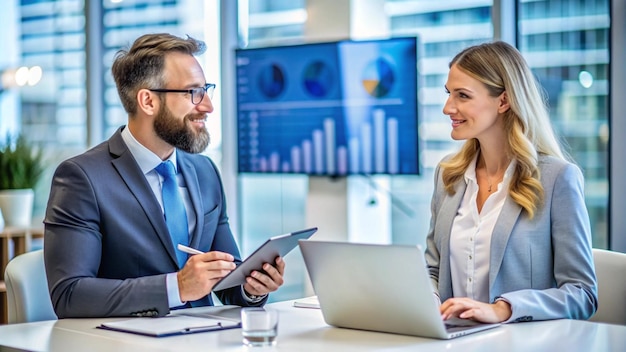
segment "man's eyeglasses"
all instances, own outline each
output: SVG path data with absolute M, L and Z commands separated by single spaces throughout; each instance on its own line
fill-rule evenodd
M 205 93 L 207 94 L 210 99 L 212 99 L 216 86 L 217 85 L 212 83 L 208 83 L 204 85 L 206 86 L 189 89 L 184 90 L 174 89 L 148 89 L 154 92 L 171 93 L 169 92 L 176 93 L 187 93 L 191 95 L 192 104 L 197 105 L 203 100 Z

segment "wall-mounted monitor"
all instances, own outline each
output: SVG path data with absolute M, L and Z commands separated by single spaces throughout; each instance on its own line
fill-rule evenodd
M 357 174 L 388 174 L 395 175 L 418 174 L 420 169 L 419 154 L 417 100 L 417 41 L 415 36 L 380 40 L 346 41 L 236 50 L 238 169 L 239 173 L 284 173 L 338 176 Z

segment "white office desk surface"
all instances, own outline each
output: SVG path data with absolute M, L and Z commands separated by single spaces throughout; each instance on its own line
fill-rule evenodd
M 113 351 L 117 352 L 128 351 L 242 351 L 253 352 L 276 351 L 408 351 L 422 350 L 427 351 L 460 351 L 464 352 L 481 351 L 626 351 L 626 326 L 603 324 L 585 321 L 563 320 L 507 324 L 500 327 L 450 340 L 440 340 L 392 334 L 337 328 L 326 325 L 319 309 L 293 307 L 293 301 L 271 303 L 268 307 L 279 311 L 280 318 L 277 346 L 263 348 L 250 348 L 242 346 L 240 329 L 235 329 L 159 338 L 148 337 L 126 333 L 96 329 L 102 322 L 129 318 L 87 319 L 70 319 L 0 326 L 0 346 L 31 351 Z M 192 308 L 196 310 L 209 310 L 213 308 Z

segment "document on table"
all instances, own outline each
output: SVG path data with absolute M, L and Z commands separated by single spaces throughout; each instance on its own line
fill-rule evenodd
M 295 306 L 293 307 L 306 308 L 310 308 L 319 309 L 320 307 L 319 302 L 317 296 L 312 296 L 308 297 L 295 300 L 293 305 Z
M 155 337 L 161 337 L 211 331 L 227 329 L 240 327 L 240 321 L 216 317 L 205 317 L 186 315 L 170 315 L 168 316 L 155 318 L 149 317 L 141 317 L 103 323 L 97 328 L 131 333 Z

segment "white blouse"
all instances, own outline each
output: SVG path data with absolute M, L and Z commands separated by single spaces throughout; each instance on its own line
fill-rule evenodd
M 464 195 L 451 229 L 450 246 L 450 261 L 453 295 L 455 297 L 467 297 L 479 301 L 489 303 L 489 278 L 490 246 L 492 233 L 498 218 L 508 194 L 508 186 L 514 171 L 516 162 L 512 161 L 507 168 L 502 181 L 497 186 L 497 190 L 488 197 L 479 214 L 477 204 L 478 187 L 475 167 L 476 157 L 464 174 L 464 179 L 467 185 Z

